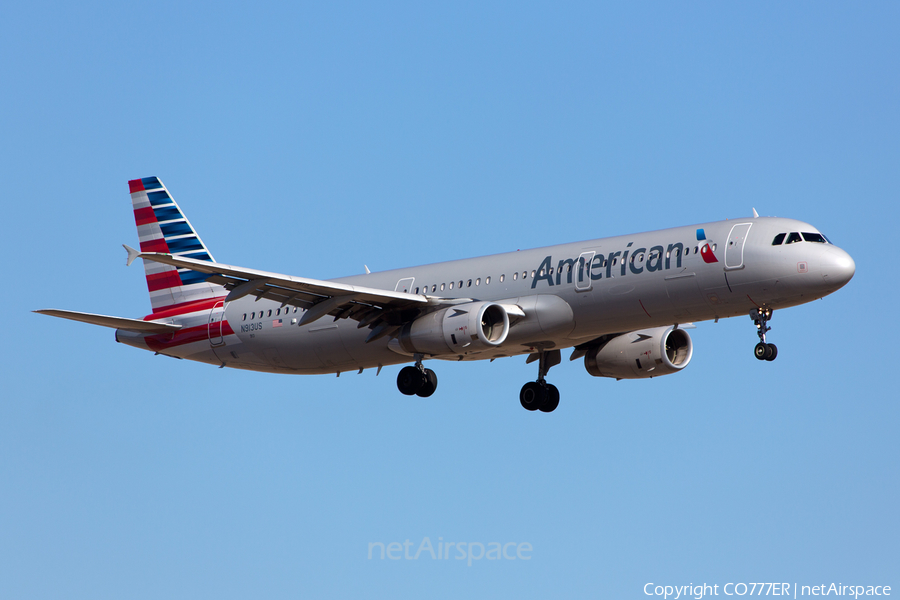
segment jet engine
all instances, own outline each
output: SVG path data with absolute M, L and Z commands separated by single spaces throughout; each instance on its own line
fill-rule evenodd
M 397 339 L 404 351 L 436 356 L 447 355 L 463 355 L 484 350 L 502 344 L 508 335 L 510 324 L 509 315 L 500 304 L 479 301 L 466 303 L 449 307 L 423 316 L 403 326 Z
M 585 356 L 585 366 L 590 375 L 597 377 L 610 377 L 618 379 L 644 379 L 674 373 L 688 365 L 692 356 L 692 340 L 685 330 L 669 326 L 635 331 L 617 336 L 605 344 L 589 350 Z

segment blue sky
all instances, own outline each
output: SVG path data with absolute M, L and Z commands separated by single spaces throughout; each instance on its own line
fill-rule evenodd
M 5 186 L 3 399 L 0 403 L 0 598 L 493 597 L 640 598 L 646 582 L 667 585 L 771 581 L 900 586 L 897 354 L 897 165 L 900 158 L 900 9 L 895 3 L 619 3 L 429 5 L 162 3 L 133 8 L 119 3 L 35 3 L 7 6 L 0 48 L 0 168 Z M 749 215 L 752 211 L 810 221 L 855 258 L 858 273 L 848 287 L 821 301 L 776 313 L 770 340 L 779 345 L 779 360 L 762 364 L 751 356 L 756 334 L 748 317 L 698 325 L 690 368 L 670 377 L 630 382 L 591 378 L 577 360 L 550 371 L 563 402 L 553 415 L 528 414 L 517 403 L 518 390 L 536 371 L 521 358 L 470 364 L 439 363 L 440 389 L 430 400 L 403 397 L 394 388 L 398 367 L 358 375 L 299 377 L 236 372 L 151 355 L 114 343 L 111 330 L 30 314 L 36 308 L 62 308 L 134 317 L 150 312 L 141 268 L 126 268 L 123 244 L 137 242 L 126 180 L 153 175 L 163 180 L 219 261 L 320 279 L 423 263 Z M 533 548 L 529 561 L 368 560 L 368 544 L 424 539 L 460 542 L 528 542 Z

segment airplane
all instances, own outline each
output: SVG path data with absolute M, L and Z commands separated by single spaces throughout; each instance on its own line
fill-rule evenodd
M 523 385 L 518 398 L 527 411 L 553 412 L 559 405 L 559 390 L 546 379 L 549 370 L 561 362 L 561 349 L 573 348 L 570 360 L 582 359 L 590 376 L 637 380 L 680 372 L 691 362 L 693 345 L 687 330 L 697 322 L 749 314 L 757 329 L 756 359 L 773 361 L 778 348 L 766 340 L 773 311 L 807 303 L 833 293 L 848 283 L 856 271 L 853 259 L 810 224 L 786 218 L 760 217 L 754 208 L 752 218 L 721 221 L 378 272 L 323 281 L 217 263 L 168 190 L 156 176 L 128 181 L 141 249 L 125 246 L 128 266 L 140 257 L 144 265 L 152 312 L 141 320 L 54 309 L 34 312 L 114 328 L 116 341 L 158 354 L 231 368 L 289 374 L 335 374 L 409 363 L 398 372 L 397 385 L 401 394 L 428 397 L 436 392 L 437 376 L 424 360 L 476 361 L 526 355 L 528 363 L 537 362 L 538 378 Z

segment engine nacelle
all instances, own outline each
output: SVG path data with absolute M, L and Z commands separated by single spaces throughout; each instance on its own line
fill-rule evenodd
M 436 356 L 449 355 L 463 355 L 481 351 L 500 345 L 505 341 L 509 332 L 509 315 L 501 305 L 489 302 L 469 302 L 440 310 L 423 316 L 403 326 L 397 339 L 405 352 L 418 353 Z
M 674 373 L 688 365 L 692 356 L 692 341 L 685 329 L 676 329 L 670 326 L 636 331 L 617 336 L 602 346 L 589 350 L 585 357 L 585 368 L 592 376 L 622 379 L 636 379 L 649 378 Z

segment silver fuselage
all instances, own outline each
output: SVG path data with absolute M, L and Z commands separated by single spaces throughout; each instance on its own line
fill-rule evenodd
M 775 310 L 806 303 L 832 293 L 847 283 L 856 269 L 851 256 L 833 244 L 807 242 L 773 245 L 773 237 L 782 232 L 819 232 L 812 225 L 791 219 L 758 217 L 702 224 L 339 278 L 335 282 L 444 298 L 466 298 L 520 306 L 528 317 L 512 326 L 504 344 L 476 353 L 433 357 L 454 360 L 479 360 L 533 353 L 535 349 L 565 348 L 582 344 L 600 336 L 668 325 L 747 315 L 752 310 L 761 306 Z M 338 373 L 414 361 L 393 338 L 383 338 L 366 343 L 369 330 L 352 320 L 326 317 L 304 326 L 297 325 L 305 310 L 247 296 L 231 302 L 218 302 L 186 314 L 155 314 L 153 319 L 183 326 L 176 334 L 145 335 L 119 330 L 115 336 L 120 342 L 172 356 L 233 368 L 299 374 Z M 706 241 L 710 242 L 715 262 L 710 262 L 698 251 Z M 698 241 L 698 229 L 706 238 Z

